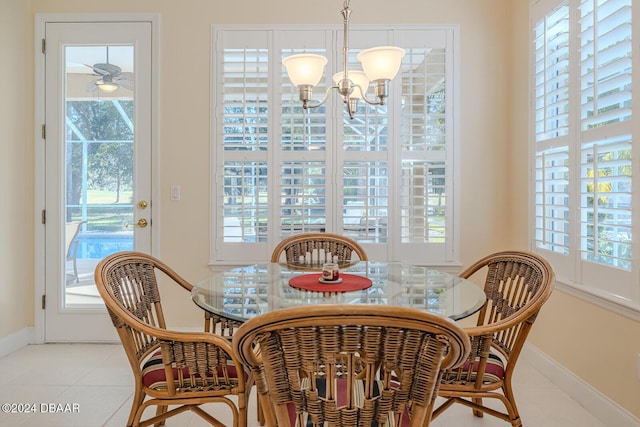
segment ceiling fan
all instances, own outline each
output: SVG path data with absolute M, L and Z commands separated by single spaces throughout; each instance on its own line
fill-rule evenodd
M 99 89 L 104 92 L 112 92 L 116 90 L 121 86 L 132 91 L 134 88 L 134 74 L 130 72 L 122 72 L 122 70 L 119 66 L 109 63 L 109 48 L 107 45 L 106 50 L 106 63 L 97 63 L 93 65 L 84 64 L 88 67 L 92 69 L 95 75 L 101 77 L 87 84 L 87 91 L 94 92 Z

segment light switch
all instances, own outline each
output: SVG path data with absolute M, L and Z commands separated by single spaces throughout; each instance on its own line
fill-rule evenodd
M 181 187 L 178 185 L 172 185 L 170 189 L 170 199 L 174 201 L 179 201 L 181 197 Z

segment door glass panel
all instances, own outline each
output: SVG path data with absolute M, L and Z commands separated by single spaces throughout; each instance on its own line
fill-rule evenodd
M 95 285 L 93 273 L 98 262 L 111 253 L 134 248 L 133 160 L 134 122 L 134 47 L 130 45 L 102 45 L 98 46 L 66 46 L 65 51 L 65 119 L 66 123 L 64 141 L 65 219 L 66 225 L 64 229 L 65 277 L 64 308 L 100 308 L 104 307 Z

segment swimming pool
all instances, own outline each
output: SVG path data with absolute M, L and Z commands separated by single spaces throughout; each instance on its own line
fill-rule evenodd
M 82 232 L 78 236 L 78 245 L 77 258 L 94 258 L 101 259 L 112 253 L 122 251 L 130 251 L 134 249 L 133 232 L 126 233 Z

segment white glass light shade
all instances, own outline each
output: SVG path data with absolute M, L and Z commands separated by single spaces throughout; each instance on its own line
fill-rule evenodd
M 324 67 L 328 61 L 326 57 L 315 54 L 296 54 L 283 59 L 283 64 L 286 68 L 289 77 L 293 84 L 297 86 L 301 86 L 305 85 L 316 86 L 322 77 L 324 71 Z
M 96 82 L 96 84 L 99 88 L 101 90 L 104 92 L 112 92 L 118 89 L 119 85 L 116 83 L 105 81 L 103 82 Z
M 356 98 L 361 99 L 366 92 L 369 84 L 369 80 L 366 74 L 362 71 L 348 70 L 348 77 L 354 85 L 359 86 L 362 90 L 362 92 L 355 87 L 350 96 L 352 98 Z M 344 72 L 339 72 L 333 75 L 333 79 L 336 84 L 340 82 L 343 78 Z
M 358 54 L 357 58 L 362 64 L 363 69 L 367 76 L 371 81 L 382 80 L 392 80 L 396 75 L 399 70 L 401 64 L 401 60 L 405 53 L 404 49 L 390 46 L 382 46 L 364 50 Z

